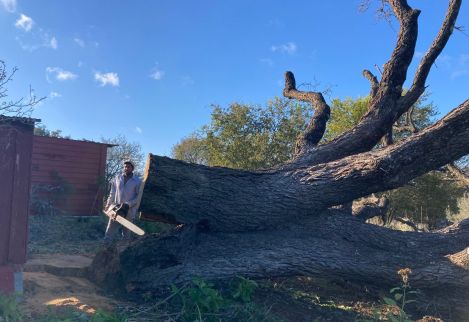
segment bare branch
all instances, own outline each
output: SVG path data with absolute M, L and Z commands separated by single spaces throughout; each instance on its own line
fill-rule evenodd
M 414 77 L 413 83 L 410 89 L 402 99 L 402 109 L 406 109 L 415 103 L 415 102 L 425 90 L 425 82 L 430 71 L 431 67 L 444 48 L 453 31 L 460 8 L 462 0 L 451 0 L 449 3 L 448 9 L 444 20 L 439 32 L 428 50 L 420 62 L 418 69 Z
M 296 82 L 293 73 L 288 70 L 285 74 L 285 87 L 283 93 L 284 96 L 291 99 L 296 99 L 311 103 L 315 109 L 315 112 L 303 135 L 298 139 L 295 154 L 297 155 L 307 150 L 307 148 L 317 145 L 322 138 L 326 129 L 326 125 L 330 115 L 330 107 L 325 101 L 323 95 L 319 92 L 307 91 L 309 92 L 298 91 L 296 88 Z
M 378 89 L 379 84 L 377 78 L 368 70 L 364 70 L 363 72 L 363 76 L 368 79 L 371 85 L 370 96 L 372 98 L 375 96 Z
M 8 90 L 6 86 L 9 82 L 13 80 L 13 77 L 18 70 L 15 66 L 9 73 L 7 70 L 6 65 L 4 61 L 0 60 L 0 114 L 8 114 L 12 116 L 19 117 L 29 117 L 31 114 L 34 106 L 38 104 L 47 97 L 38 98 L 35 94 L 32 88 L 30 86 L 29 93 L 29 97 L 26 101 L 24 97 L 16 100 L 5 100 L 8 96 Z
M 401 96 L 402 86 L 406 78 L 406 74 L 414 53 L 418 30 L 417 18 L 420 12 L 421 11 L 410 8 L 405 0 L 391 0 L 389 3 L 395 15 L 400 23 L 400 28 L 397 42 L 393 52 L 389 61 L 385 64 L 379 90 L 384 93 L 396 95 L 395 99 Z

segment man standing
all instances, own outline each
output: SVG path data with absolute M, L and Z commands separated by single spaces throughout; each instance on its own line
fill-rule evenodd
M 107 210 L 118 204 L 127 204 L 129 208 L 126 218 L 130 221 L 134 220 L 136 215 L 138 198 L 141 181 L 138 177 L 133 175 L 134 165 L 131 161 L 125 161 L 124 163 L 123 174 L 118 175 L 111 182 L 111 187 L 109 196 L 106 203 L 105 209 Z M 119 234 L 121 226 L 110 218 L 105 233 L 105 240 L 111 241 L 119 237 Z M 128 232 L 126 230 L 122 235 L 128 236 Z

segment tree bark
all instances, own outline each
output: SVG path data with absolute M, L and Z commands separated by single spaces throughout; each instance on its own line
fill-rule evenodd
M 300 222 L 292 222 L 279 229 L 239 233 L 225 232 L 207 232 L 192 225 L 186 225 L 165 236 L 148 236 L 139 240 L 123 251 L 110 250 L 107 255 L 96 256 L 101 260 L 105 259 L 108 264 L 103 266 L 96 259 L 95 270 L 99 274 L 98 280 L 107 281 L 107 286 L 114 285 L 136 293 L 167 290 L 171 284 L 183 284 L 196 277 L 214 281 L 222 281 L 238 276 L 253 278 L 264 278 L 296 275 L 319 276 L 325 278 L 340 278 L 383 287 L 389 289 L 400 284 L 397 272 L 400 268 L 412 268 L 410 282 L 413 288 L 435 294 L 450 289 L 453 295 L 451 303 L 461 310 L 460 314 L 467 313 L 467 305 L 460 305 L 469 299 L 469 247 L 469 220 L 435 233 L 400 232 L 365 223 L 349 214 L 334 210 L 328 210 L 323 213 L 308 217 Z M 110 270 L 105 275 L 102 267 Z

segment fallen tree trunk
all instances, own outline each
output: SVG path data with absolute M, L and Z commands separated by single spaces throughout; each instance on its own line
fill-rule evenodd
M 251 172 L 222 168 L 214 168 L 186 163 L 168 158 L 150 155 L 147 164 L 144 189 L 140 209 L 144 218 L 176 224 L 184 223 L 204 226 L 209 231 L 236 231 L 259 230 L 275 227 L 319 213 L 332 206 L 342 204 L 375 192 L 383 191 L 398 187 L 418 176 L 469 153 L 469 99 L 436 124 L 410 137 L 406 141 L 377 150 L 344 158 L 333 162 L 307 167 L 298 167 L 294 170 L 279 169 L 270 171 Z
M 401 232 L 363 223 L 349 214 L 334 210 L 328 210 L 321 214 L 309 217 L 299 222 L 292 222 L 281 229 L 237 233 L 227 232 L 205 232 L 192 225 L 186 225 L 165 236 L 148 236 L 139 240 L 123 251 L 98 256 L 94 265 L 98 281 L 106 281 L 108 287 L 113 284 L 118 287 L 124 287 L 129 292 L 165 291 L 173 284 L 181 285 L 197 277 L 214 281 L 225 281 L 236 276 L 259 278 L 299 275 L 315 276 L 334 279 L 341 278 L 366 284 L 378 285 L 387 290 L 400 284 L 397 270 L 408 267 L 412 269 L 410 280 L 412 287 L 425 291 L 429 294 L 436 294 L 451 289 L 451 305 L 461 308 L 460 314 L 469 313 L 465 304 L 469 297 L 469 221 L 465 221 L 439 232 L 433 233 Z M 105 274 L 102 267 L 108 270 Z

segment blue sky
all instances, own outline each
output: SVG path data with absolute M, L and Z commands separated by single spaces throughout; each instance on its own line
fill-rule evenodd
M 262 104 L 275 96 L 281 96 L 284 72 L 291 69 L 295 74 L 298 83 L 318 83 L 318 90 L 331 89 L 330 99 L 363 96 L 369 92 L 369 82 L 360 75 L 365 68 L 377 73 L 375 65 L 382 66 L 388 59 L 395 43 L 398 26 L 378 19 L 373 8 L 363 13 L 357 10 L 361 1 L 334 1 L 200 0 L 196 1 L 122 0 L 82 0 L 78 1 L 48 0 L 35 1 L 17 0 L 0 0 L 0 27 L 2 38 L 0 57 L 10 68 L 16 65 L 19 69 L 13 82 L 8 86 L 11 97 L 26 96 L 31 85 L 37 95 L 49 97 L 33 113 L 50 129 L 59 129 L 73 138 L 99 141 L 101 137 L 114 137 L 120 133 L 141 144 L 145 153 L 169 155 L 173 144 L 209 121 L 211 104 L 227 105 L 232 102 Z M 427 79 L 431 98 L 443 115 L 467 99 L 469 85 L 469 31 L 464 34 L 456 31 Z M 412 71 L 431 43 L 439 28 L 448 2 L 441 0 L 408 1 L 411 6 L 421 9 L 419 37 Z M 469 6 L 463 3 L 457 25 L 469 27 Z

